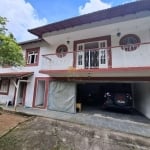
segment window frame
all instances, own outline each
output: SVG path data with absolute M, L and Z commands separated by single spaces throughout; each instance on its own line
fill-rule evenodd
M 10 81 L 9 79 L 1 79 L 0 82 L 0 94 L 3 95 L 8 95 L 9 91 Z M 6 91 L 1 91 L 2 85 L 4 82 L 8 82 L 7 83 Z
M 61 58 L 66 56 L 68 52 L 68 47 L 66 45 L 62 44 L 63 45 L 59 45 L 56 50 L 56 53 L 57 57 Z M 60 52 L 59 49 L 63 47 L 64 48 L 66 48 L 66 51 L 64 52 Z
M 128 34 L 124 36 L 120 39 L 119 44 L 121 47 L 121 49 L 127 52 L 133 51 L 137 49 L 140 45 L 141 41 L 139 37 L 137 35 L 133 34 Z M 129 41 L 128 42 L 130 41 L 127 39 L 131 38 L 135 39 L 132 41 L 136 40 L 137 42 L 133 44 L 134 43 L 128 43 L 124 44 L 125 41 Z
M 107 41 L 106 39 L 102 39 L 100 40 L 90 41 L 86 42 L 86 41 L 80 43 L 76 43 L 78 44 L 76 45 L 78 54 L 77 55 L 77 64 L 78 66 L 83 65 L 84 65 L 84 69 L 91 68 L 99 68 L 103 66 L 101 65 L 107 65 L 108 62 L 107 57 L 108 53 L 107 52 Z M 93 58 L 93 62 L 91 57 L 95 58 L 94 60 Z
M 40 48 L 41 47 L 37 47 L 37 48 L 26 49 L 26 66 L 38 66 L 39 62 Z M 30 58 L 31 60 L 31 56 L 32 55 L 36 56 L 37 61 L 33 63 L 32 64 L 30 59 L 30 63 L 29 60 Z M 28 54 L 33 52 L 38 54 L 34 55 L 36 54 Z M 34 59 L 35 61 L 35 58 Z

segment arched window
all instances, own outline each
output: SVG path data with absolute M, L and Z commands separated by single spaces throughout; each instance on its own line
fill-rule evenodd
M 140 46 L 140 42 L 141 42 L 139 37 L 137 35 L 133 34 L 129 34 L 127 35 L 126 35 L 121 38 L 119 43 L 122 49 L 122 50 L 129 51 L 134 51 L 135 50 Z
M 67 54 L 68 50 L 67 46 L 65 45 L 61 45 L 57 47 L 56 51 L 56 55 L 61 58 L 65 56 Z

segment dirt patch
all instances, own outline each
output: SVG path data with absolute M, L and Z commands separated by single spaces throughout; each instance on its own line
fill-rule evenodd
M 10 132 L 1 138 L 0 139 L 0 149 L 3 150 L 8 150 L 12 149 L 19 150 L 23 149 L 26 150 L 121 150 L 119 149 L 128 150 L 149 150 L 150 148 L 150 140 L 149 138 L 127 134 L 117 132 L 107 129 L 92 128 L 87 126 L 60 121 L 55 120 L 42 117 L 36 117 L 34 118 L 29 120 L 21 124 L 15 128 Z
M 2 136 L 10 130 L 17 126 L 18 124 L 27 120 L 28 119 L 30 118 L 26 116 L 25 116 L 12 113 L 3 111 L 4 110 L 0 110 L 0 137 Z

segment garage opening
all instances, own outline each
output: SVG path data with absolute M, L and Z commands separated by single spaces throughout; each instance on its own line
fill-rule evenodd
M 104 110 L 104 105 L 106 102 L 106 94 L 110 94 L 112 97 L 112 99 L 115 99 L 118 95 L 120 101 L 120 105 L 116 106 L 118 105 L 113 104 L 109 106 L 108 104 L 108 108 L 110 109 L 114 109 L 115 111 L 115 107 L 117 107 L 121 109 L 123 108 L 124 98 L 124 94 L 126 97 L 128 93 L 132 98 L 132 84 L 128 83 L 79 83 L 81 84 L 77 84 L 77 103 L 83 104 L 82 105 L 82 111 L 93 110 Z M 133 100 L 130 105 L 133 106 Z

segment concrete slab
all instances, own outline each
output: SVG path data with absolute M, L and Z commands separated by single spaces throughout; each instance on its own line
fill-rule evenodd
M 101 112 L 92 114 L 82 113 L 71 114 L 69 113 L 60 112 L 48 110 L 39 109 L 35 108 L 31 108 L 17 107 L 17 112 L 21 112 L 26 114 L 33 115 L 41 116 L 50 118 L 60 120 L 66 121 L 74 123 L 83 124 L 89 126 L 100 128 L 107 128 L 121 132 L 129 133 L 137 135 L 146 137 L 150 137 L 150 122 L 147 118 L 143 119 L 143 123 L 141 120 L 143 118 L 139 116 L 138 115 L 136 119 L 130 119 L 133 117 L 128 117 L 125 115 L 124 119 L 122 114 L 119 119 L 119 117 L 116 117 L 105 115 L 102 113 Z M 4 110 L 15 111 L 13 107 L 8 107 L 2 106 Z

